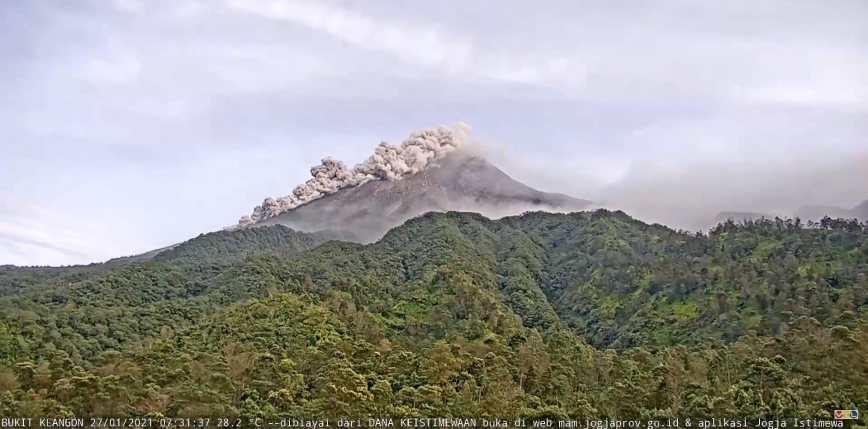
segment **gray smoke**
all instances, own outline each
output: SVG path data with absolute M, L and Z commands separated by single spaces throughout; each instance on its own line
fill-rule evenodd
M 232 229 L 240 228 L 278 215 L 347 187 L 355 187 L 374 180 L 399 180 L 406 176 L 415 174 L 428 168 L 432 162 L 464 146 L 471 128 L 460 121 L 451 128 L 442 126 L 437 128 L 414 132 L 398 146 L 383 140 L 366 160 L 350 169 L 342 162 L 329 157 L 322 160 L 321 164 L 311 167 L 311 179 L 295 188 L 290 195 L 278 198 L 266 198 L 260 206 L 255 207 L 251 216 L 242 216 L 238 224 L 227 228 Z

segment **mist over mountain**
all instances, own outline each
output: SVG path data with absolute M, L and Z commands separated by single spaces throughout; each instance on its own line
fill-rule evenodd
M 833 218 L 856 218 L 862 220 L 868 219 L 868 200 L 867 200 L 850 209 L 832 206 L 804 205 L 794 215 L 804 219 L 817 220 L 825 216 Z
M 748 218 L 767 217 L 795 218 L 817 221 L 824 216 L 867 219 L 864 209 L 855 209 L 868 195 L 865 185 L 868 181 L 868 152 L 832 149 L 820 154 L 798 151 L 776 154 L 759 154 L 752 156 L 726 154 L 716 159 L 692 160 L 687 155 L 684 159 L 674 156 L 667 163 L 635 163 L 610 184 L 595 189 L 578 185 L 561 185 L 555 189 L 571 193 L 582 192 L 581 196 L 597 201 L 607 201 L 606 208 L 622 210 L 643 221 L 696 231 L 706 231 L 731 214 L 739 221 L 746 213 Z M 566 181 L 567 176 L 555 169 L 550 169 L 558 173 L 544 177 L 554 183 L 582 183 Z M 546 181 L 533 180 L 534 174 L 527 183 L 540 184 Z
M 776 217 L 789 218 L 791 219 L 798 218 L 804 221 L 812 221 L 817 222 L 824 217 L 829 217 L 835 219 L 855 219 L 864 220 L 868 219 L 868 200 L 861 202 L 857 207 L 849 209 L 833 206 L 811 205 L 805 205 L 791 213 L 784 213 L 772 214 L 752 212 L 725 211 L 721 212 L 709 223 L 709 227 L 713 227 L 719 223 L 728 220 L 732 220 L 737 222 L 758 220 L 763 218 L 772 219 Z

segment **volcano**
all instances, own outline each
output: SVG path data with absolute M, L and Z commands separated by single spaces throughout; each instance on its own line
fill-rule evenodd
M 415 216 L 432 211 L 465 211 L 479 213 L 491 218 L 520 214 L 527 211 L 571 212 L 589 208 L 591 202 L 561 194 L 539 191 L 515 180 L 481 157 L 462 151 L 456 151 L 433 163 L 425 170 L 398 180 L 375 180 L 356 187 L 347 187 L 278 215 L 255 223 L 251 227 L 280 224 L 301 231 L 335 230 L 347 232 L 359 242 L 375 241 L 392 228 Z
M 238 224 L 226 227 L 223 231 L 234 231 L 276 225 L 284 226 L 301 233 L 320 232 L 316 240 L 327 238 L 364 243 L 375 242 L 391 229 L 414 217 L 429 212 L 461 211 L 478 213 L 492 219 L 521 214 L 528 211 L 572 212 L 590 209 L 592 202 L 557 193 L 543 192 L 516 181 L 471 149 L 463 149 L 470 127 L 460 122 L 451 127 L 441 127 L 414 132 L 398 146 L 382 141 L 367 159 L 351 168 L 329 156 L 311 168 L 311 179 L 293 189 L 292 194 L 276 198 L 267 198 L 248 216 L 242 216 Z M 156 255 L 180 245 L 176 244 L 140 255 L 118 258 L 111 261 L 120 263 L 151 259 Z

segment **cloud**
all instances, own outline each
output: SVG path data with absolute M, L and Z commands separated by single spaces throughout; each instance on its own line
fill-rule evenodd
M 145 7 L 143 2 L 138 0 L 111 0 L 114 6 L 124 11 L 131 12 L 139 12 L 143 11 Z
M 326 3 L 303 0 L 226 0 L 227 5 L 235 10 L 272 19 L 292 22 L 327 34 L 343 42 L 349 43 L 365 50 L 376 51 L 391 55 L 407 63 L 435 68 L 451 74 L 473 76 L 518 83 L 538 83 L 557 78 L 576 78 L 575 69 L 571 70 L 571 59 L 559 56 L 542 56 L 529 53 L 513 53 L 498 55 L 479 49 L 470 41 L 429 23 L 423 22 L 402 25 L 387 21 L 377 20 L 367 15 Z
M 709 159 L 685 165 L 678 170 L 651 163 L 637 163 L 621 180 L 600 190 L 608 199 L 609 206 L 621 209 L 641 219 L 693 230 L 709 228 L 719 212 L 728 211 L 763 213 L 772 216 L 793 217 L 799 214 L 801 207 L 808 204 L 847 208 L 851 208 L 868 197 L 868 190 L 863 185 L 868 182 L 868 152 L 846 153 L 832 151 L 821 155 L 803 152 L 782 153 L 772 160 L 759 158 L 753 162 L 727 163 Z
M 133 57 L 125 57 L 114 59 L 95 59 L 90 61 L 87 65 L 83 77 L 90 80 L 100 83 L 105 82 L 119 84 L 129 84 L 135 82 L 139 76 L 141 69 L 141 65 L 137 59 Z
M 868 55 L 826 48 L 820 52 L 810 52 L 806 56 L 805 66 L 800 67 L 801 75 L 748 87 L 739 87 L 734 89 L 734 97 L 753 103 L 779 104 L 825 108 L 839 108 L 861 110 L 868 110 L 868 59 Z
M 460 71 L 465 69 L 472 53 L 472 46 L 465 41 L 450 39 L 434 28 L 410 28 L 386 22 L 378 22 L 362 14 L 350 11 L 321 2 L 295 1 L 228 0 L 226 4 L 237 10 L 262 16 L 272 19 L 291 21 L 327 33 L 332 36 L 365 49 L 383 51 L 397 56 L 406 61 L 445 68 L 451 71 Z
M 32 202 L 22 200 L 8 195 L 0 194 L 0 241 L 5 249 L 0 248 L 0 259 L 5 263 L 28 265 L 45 265 L 63 263 L 87 263 L 107 259 L 123 250 L 117 246 L 110 234 L 98 224 L 92 221 L 46 209 Z

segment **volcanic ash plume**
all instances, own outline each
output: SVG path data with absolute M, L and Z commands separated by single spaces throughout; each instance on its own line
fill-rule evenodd
M 238 224 L 226 229 L 237 229 L 273 217 L 319 198 L 336 192 L 342 188 L 361 185 L 373 180 L 399 180 L 406 176 L 423 171 L 434 161 L 462 147 L 470 131 L 470 127 L 460 122 L 451 128 L 443 127 L 415 132 L 398 146 L 384 141 L 379 144 L 372 155 L 363 162 L 349 170 L 342 162 L 329 157 L 322 160 L 321 164 L 310 168 L 312 178 L 305 183 L 296 187 L 291 194 L 277 199 L 266 198 L 260 206 L 255 207 L 251 216 L 242 216 Z

